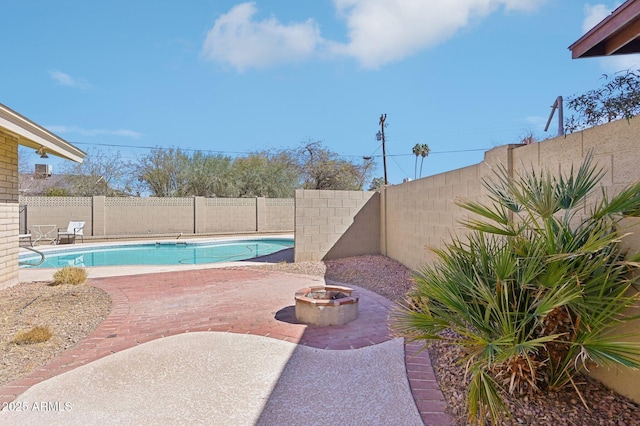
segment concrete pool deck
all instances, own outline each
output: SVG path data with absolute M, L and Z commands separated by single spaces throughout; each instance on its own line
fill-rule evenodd
M 112 276 L 104 267 L 100 277 L 91 270 L 89 283 L 106 291 L 114 301 L 111 313 L 98 328 L 73 348 L 52 359 L 49 364 L 0 389 L 0 402 L 28 407 L 27 412 L 5 411 L 0 414 L 1 424 L 119 424 L 182 423 L 205 424 L 323 424 L 337 422 L 345 424 L 451 424 L 451 419 L 444 412 L 445 404 L 426 351 L 416 355 L 417 347 L 392 336 L 388 329 L 388 314 L 392 304 L 382 296 L 354 286 L 361 294 L 360 317 L 351 323 L 336 327 L 313 327 L 298 323 L 293 312 L 294 292 L 300 288 L 323 283 L 323 278 L 244 269 L 230 269 L 210 268 L 137 275 Z M 50 410 L 33 410 L 33 403 L 49 403 Z M 38 270 L 21 271 L 21 280 L 38 280 L 28 276 Z

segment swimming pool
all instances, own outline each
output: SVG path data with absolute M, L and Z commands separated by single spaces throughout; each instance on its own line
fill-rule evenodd
M 40 261 L 40 256 L 35 254 L 26 254 L 19 257 L 21 268 L 59 268 L 65 266 L 89 267 L 94 266 L 160 265 L 190 265 L 247 260 L 270 254 L 293 247 L 293 239 L 287 238 L 261 238 L 259 239 L 224 240 L 201 242 L 179 241 L 162 241 L 150 243 L 110 245 L 85 247 L 75 245 L 72 248 L 45 250 L 45 262 L 37 266 L 23 265 L 27 262 L 35 264 Z

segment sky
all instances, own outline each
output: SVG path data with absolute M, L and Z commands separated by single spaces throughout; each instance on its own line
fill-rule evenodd
M 557 133 L 557 116 L 547 132 L 543 131 L 556 96 L 569 97 L 600 86 L 602 75 L 640 66 L 638 55 L 572 60 L 568 47 L 619 5 L 620 1 L 538 0 L 259 0 L 248 2 L 225 0 L 114 0 L 98 2 L 79 0 L 0 0 L 0 102 L 85 151 L 119 152 L 123 159 L 134 161 L 155 147 L 205 151 L 235 156 L 266 149 L 295 148 L 308 141 L 318 141 L 350 161 L 361 162 L 364 155 L 376 159 L 374 176 L 383 176 L 382 146 L 376 137 L 381 114 L 386 114 L 385 140 L 389 184 L 396 184 L 417 175 L 412 146 L 427 143 L 432 151 L 423 164 L 423 177 L 482 162 L 486 150 L 533 136 L 540 141 Z M 30 150 L 22 149 L 23 162 L 52 164 L 55 174 L 71 162 L 51 157 L 45 161 Z

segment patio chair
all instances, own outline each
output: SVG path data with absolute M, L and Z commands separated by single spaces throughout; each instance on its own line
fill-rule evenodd
M 84 242 L 83 235 L 83 230 L 85 225 L 85 221 L 70 221 L 66 231 L 63 227 L 58 229 L 58 236 L 55 243 L 61 243 L 63 237 L 66 239 L 69 244 L 73 241 L 74 245 L 77 237 L 81 237 L 83 243 Z

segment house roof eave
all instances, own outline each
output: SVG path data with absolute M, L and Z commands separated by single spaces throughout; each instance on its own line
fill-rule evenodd
M 41 126 L 14 111 L 0 103 L 0 130 L 7 131 L 18 138 L 18 144 L 35 149 L 43 148 L 48 153 L 77 162 L 82 162 L 86 153 L 72 145 L 68 142 Z
M 568 50 L 571 50 L 573 59 L 600 56 L 618 55 L 622 54 L 637 53 L 640 49 L 640 0 L 628 0 L 616 9 L 609 15 L 570 46 Z

